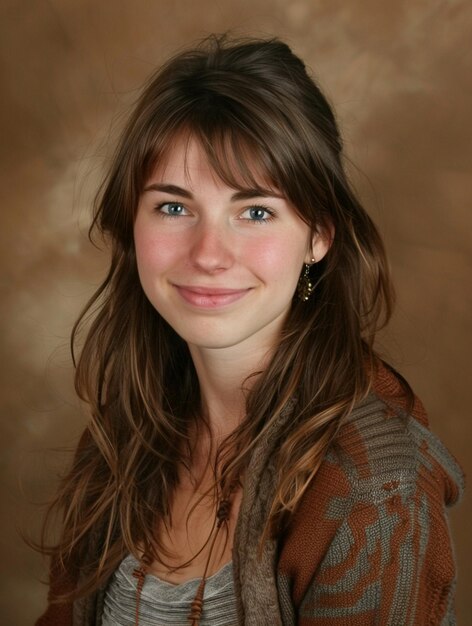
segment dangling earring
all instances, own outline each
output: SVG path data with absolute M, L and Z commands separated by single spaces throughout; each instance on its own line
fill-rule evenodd
M 308 301 L 310 297 L 314 290 L 314 285 L 311 281 L 310 275 L 309 275 L 311 264 L 304 264 L 304 269 L 299 279 L 297 287 L 297 294 L 300 300 L 304 302 Z M 316 259 L 312 258 L 311 260 L 314 264 L 315 260 Z

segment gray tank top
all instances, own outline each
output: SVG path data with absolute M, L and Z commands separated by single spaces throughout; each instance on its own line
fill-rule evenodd
M 189 626 L 188 616 L 200 579 L 193 579 L 177 585 L 165 582 L 153 575 L 147 575 L 143 587 L 140 604 L 139 626 Z M 112 578 L 106 592 L 102 622 L 102 626 L 135 626 L 136 596 L 136 578 L 132 576 L 133 570 L 140 565 L 133 556 L 129 555 L 124 559 Z M 232 561 L 206 580 L 201 626 L 238 626 L 234 589 Z

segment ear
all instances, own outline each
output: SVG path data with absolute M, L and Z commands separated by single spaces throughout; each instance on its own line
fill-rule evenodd
M 311 246 L 305 258 L 305 263 L 310 265 L 319 262 L 326 254 L 329 250 L 334 239 L 335 230 L 333 225 L 331 223 L 326 227 L 317 229 L 314 233 L 311 240 Z

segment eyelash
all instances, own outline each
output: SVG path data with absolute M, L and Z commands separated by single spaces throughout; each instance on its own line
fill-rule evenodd
M 272 221 L 275 217 L 275 212 L 271 209 L 263 205 L 257 205 L 252 205 L 246 208 L 243 213 L 252 209 L 261 210 L 268 214 L 270 216 L 262 219 L 240 218 L 249 223 L 266 224 Z M 172 205 L 181 207 L 186 210 L 184 205 L 182 203 L 174 201 L 163 202 L 157 205 L 156 208 L 160 216 L 165 219 L 174 219 L 182 216 L 177 214 L 173 215 L 162 211 L 164 207 Z
M 266 224 L 272 221 L 275 217 L 275 212 L 270 208 L 263 205 L 252 205 L 247 207 L 244 212 L 248 211 L 252 209 L 261 210 L 268 214 L 270 216 L 263 219 L 258 220 L 247 218 L 241 218 L 249 223 Z
M 185 209 L 184 205 L 182 203 L 174 201 L 166 201 L 168 202 L 163 202 L 157 205 L 156 208 L 157 211 L 161 217 L 166 218 L 174 219 L 175 218 L 180 217 L 180 215 L 172 215 L 163 211 L 162 212 L 163 207 L 169 206 L 172 205 L 181 207 Z

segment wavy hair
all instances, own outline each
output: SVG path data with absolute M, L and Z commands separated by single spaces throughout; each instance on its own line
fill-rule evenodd
M 369 392 L 374 359 L 373 342 L 377 330 L 390 319 L 393 296 L 383 244 L 376 228 L 350 187 L 343 165 L 341 139 L 332 109 L 302 61 L 281 40 L 233 39 L 213 36 L 170 59 L 148 82 L 126 125 L 97 198 L 91 232 L 102 232 L 111 247 L 111 263 L 107 276 L 82 313 L 72 332 L 72 345 L 85 336 L 76 367 L 75 385 L 78 395 L 89 405 L 91 418 L 72 465 L 49 511 L 63 511 L 61 538 L 54 546 L 43 547 L 66 570 L 87 572 L 75 594 L 89 593 L 108 578 L 128 551 L 138 554 L 138 545 L 144 545 L 153 556 L 165 553 L 159 537 L 155 537 L 156 520 L 164 520 L 177 482 L 179 464 L 189 462 L 190 427 L 201 422 L 198 380 L 187 345 L 156 311 L 145 296 L 138 277 L 132 228 L 140 196 L 152 171 L 182 135 L 199 142 L 218 178 L 236 189 L 255 185 L 261 178 L 283 193 L 313 232 L 335 232 L 328 254 L 310 269 L 316 292 L 306 303 L 295 296 L 269 363 L 246 394 L 246 417 L 219 448 L 215 482 L 221 494 L 242 477 L 255 444 L 289 403 L 293 412 L 289 431 L 281 434 L 276 461 L 278 478 L 264 539 L 286 525 L 332 443 L 345 415 Z M 86 548 L 96 532 L 105 537 L 98 560 L 92 560 Z

